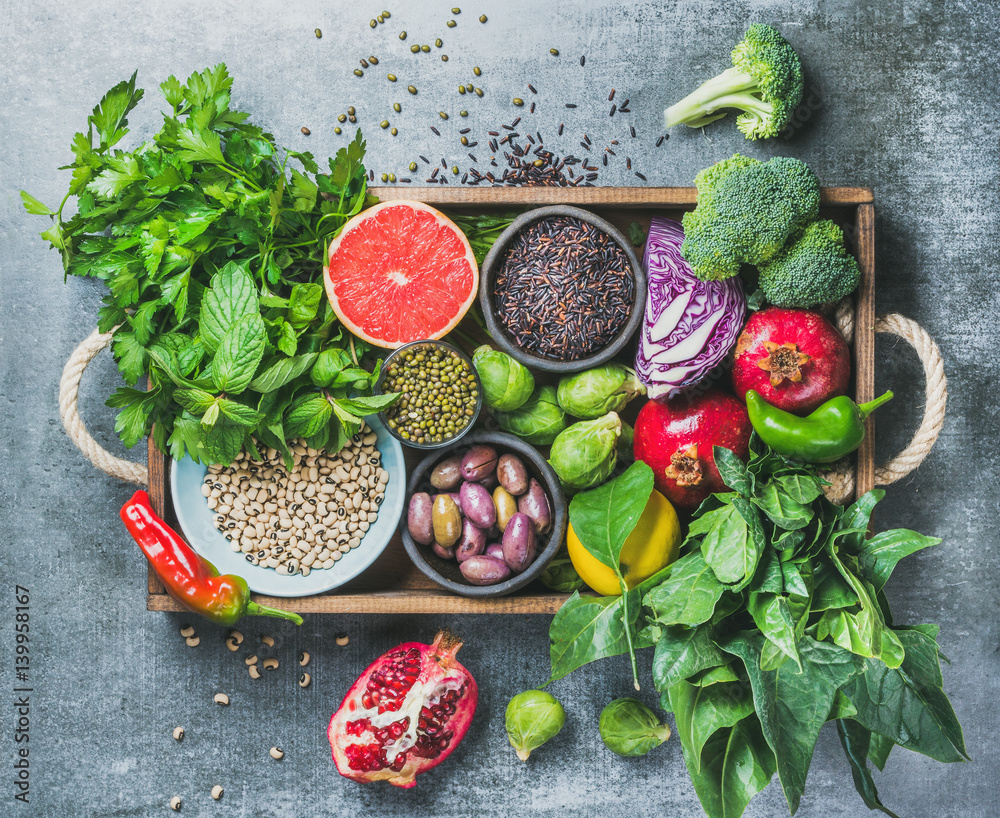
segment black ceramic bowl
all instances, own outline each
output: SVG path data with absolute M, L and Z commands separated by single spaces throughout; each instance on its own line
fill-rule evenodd
M 437 450 L 425 457 L 411 473 L 408 482 L 402 529 L 402 537 L 405 548 L 412 561 L 426 576 L 443 588 L 466 597 L 488 598 L 504 596 L 523 587 L 539 576 L 559 550 L 565 537 L 567 521 L 567 504 L 557 476 L 543 457 L 534 447 L 509 434 L 479 431 L 472 433 L 453 446 Z M 429 476 L 434 467 L 443 460 L 456 454 L 460 455 L 476 444 L 492 445 L 501 454 L 508 452 L 516 454 L 522 459 L 530 476 L 538 480 L 546 491 L 551 502 L 553 518 L 552 528 L 547 534 L 539 535 L 537 556 L 527 570 L 495 585 L 479 586 L 471 584 L 462 576 L 457 561 L 441 559 L 430 547 L 416 543 L 410 535 L 406 522 L 410 496 L 417 492 L 438 493 L 430 485 Z
M 523 364 L 541 371 L 560 373 L 581 371 L 607 362 L 620 352 L 632 337 L 642 322 L 647 290 L 646 275 L 629 242 L 611 223 L 588 211 L 571 206 L 557 205 L 534 209 L 519 216 L 496 240 L 480 268 L 479 300 L 489 334 L 497 346 Z M 517 233 L 534 223 L 555 216 L 570 216 L 593 225 L 606 234 L 619 245 L 627 257 L 633 274 L 635 295 L 628 319 L 615 337 L 603 348 L 587 357 L 564 361 L 536 354 L 520 347 L 498 317 L 493 295 L 494 284 L 505 257 L 508 246 Z

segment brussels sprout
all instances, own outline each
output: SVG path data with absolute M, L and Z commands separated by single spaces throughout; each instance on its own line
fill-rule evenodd
M 536 749 L 558 734 L 564 725 L 566 717 L 564 709 L 560 702 L 549 693 L 539 690 L 530 690 L 515 695 L 510 701 L 506 710 L 505 723 L 509 740 L 521 761 L 526 761 L 532 751 Z
M 645 387 L 638 379 L 634 370 L 621 364 L 611 363 L 585 371 L 565 376 L 559 380 L 557 395 L 558 403 L 567 414 L 582 419 L 595 419 L 610 411 L 619 412 L 635 397 L 646 393 Z
M 496 418 L 501 429 L 513 434 L 534 445 L 550 445 L 557 435 L 567 427 L 565 414 L 557 403 L 555 387 L 543 386 L 536 389 L 526 403 L 515 412 L 497 412 Z
M 616 447 L 623 425 L 616 413 L 610 411 L 605 417 L 590 421 L 582 421 L 572 425 L 559 434 L 553 442 L 550 451 L 549 463 L 567 488 L 574 490 L 586 489 L 603 483 L 613 472 L 617 458 Z
M 474 351 L 472 360 L 482 383 L 484 400 L 489 408 L 498 411 L 512 411 L 524 405 L 531 395 L 534 388 L 534 380 L 530 371 L 517 361 L 505 353 L 493 349 L 487 345 L 482 345 Z
M 574 567 L 565 548 L 564 547 L 551 561 L 539 577 L 540 581 L 551 590 L 561 593 L 569 593 L 583 588 L 585 584 Z
M 611 701 L 600 714 L 599 727 L 601 737 L 606 746 L 619 755 L 628 757 L 643 756 L 666 741 L 672 735 L 669 726 L 661 723 L 655 713 L 643 703 L 633 698 L 621 698 Z

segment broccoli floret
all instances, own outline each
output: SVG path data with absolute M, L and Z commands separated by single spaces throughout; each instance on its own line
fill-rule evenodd
M 682 217 L 685 236 L 681 251 L 697 276 L 704 280 L 717 280 L 736 276 L 742 264 L 763 265 L 776 256 L 792 236 L 818 215 L 820 194 L 818 179 L 808 166 L 796 159 L 779 157 L 764 163 L 738 154 L 701 172 L 694 179 L 698 190 L 697 208 Z
M 665 111 L 665 125 L 667 129 L 682 123 L 692 127 L 700 127 L 727 115 L 726 109 L 737 109 L 743 112 L 737 117 L 737 126 L 747 139 L 754 140 L 776 136 L 784 129 L 802 98 L 803 78 L 799 57 L 789 43 L 773 28 L 764 24 L 752 24 L 744 38 L 731 52 L 733 67 L 703 84 L 692 93 Z
M 797 239 L 774 260 L 760 269 L 760 286 L 768 302 L 776 306 L 808 308 L 824 303 L 838 301 L 852 292 L 859 284 L 860 270 L 854 257 L 847 252 L 842 230 L 828 219 L 810 223 Z

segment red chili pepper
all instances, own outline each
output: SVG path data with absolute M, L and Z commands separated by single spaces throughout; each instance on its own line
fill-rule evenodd
M 153 511 L 147 491 L 139 490 L 121 509 L 121 518 L 170 595 L 191 611 L 219 624 L 232 625 L 245 615 L 263 615 L 284 618 L 301 625 L 303 620 L 299 615 L 253 602 L 245 579 L 235 575 L 221 575 L 212 564 L 195 553 L 188 544 Z

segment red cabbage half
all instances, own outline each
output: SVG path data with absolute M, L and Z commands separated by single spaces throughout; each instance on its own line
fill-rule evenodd
M 640 340 L 637 348 L 635 369 L 651 398 L 667 396 L 700 381 L 724 360 L 734 345 L 744 325 L 746 298 L 739 276 L 717 281 L 704 281 L 696 277 L 680 252 L 684 234 L 680 222 L 655 216 L 651 222 L 643 259 L 648 279 L 648 294 Z

